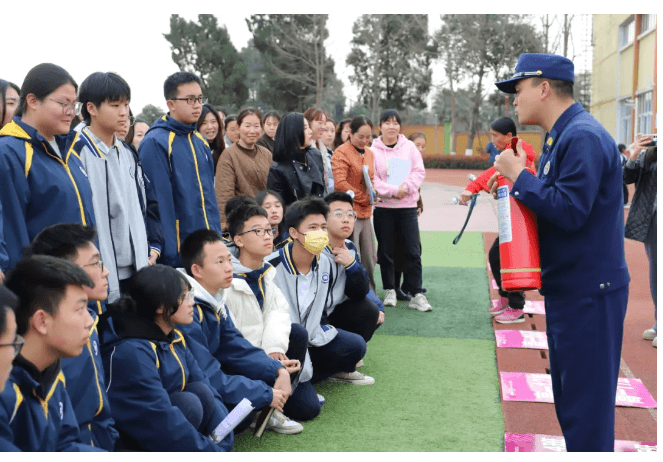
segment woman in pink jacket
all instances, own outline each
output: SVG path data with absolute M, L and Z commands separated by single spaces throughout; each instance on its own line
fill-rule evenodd
M 396 306 L 396 298 L 393 255 L 395 243 L 394 234 L 399 231 L 403 239 L 396 245 L 403 245 L 405 252 L 405 258 L 403 291 L 411 293 L 413 297 L 409 304 L 409 308 L 421 311 L 432 311 L 431 307 L 422 291 L 422 273 L 421 254 L 417 210 L 418 191 L 424 179 L 425 173 L 422 157 L 414 144 L 401 134 L 401 120 L 396 110 L 385 110 L 381 116 L 379 124 L 381 136 L 374 141 L 371 148 L 374 154 L 375 177 L 375 189 L 382 200 L 376 204 L 374 215 L 374 226 L 378 244 L 378 261 L 380 265 L 383 287 L 386 291 L 384 302 L 384 306 Z

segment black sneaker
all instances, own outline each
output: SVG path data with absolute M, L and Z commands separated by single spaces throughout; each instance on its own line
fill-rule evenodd
M 403 292 L 401 288 L 396 288 L 396 296 L 397 300 L 402 301 L 410 301 L 412 298 L 412 296 Z

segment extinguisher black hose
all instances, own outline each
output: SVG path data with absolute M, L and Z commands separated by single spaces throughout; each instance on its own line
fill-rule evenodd
M 468 213 L 466 219 L 462 228 L 459 234 L 454 238 L 453 243 L 455 246 L 459 241 L 463 234 L 466 227 L 468 223 L 474 207 L 476 203 L 478 195 L 478 193 L 476 193 L 471 196 Z

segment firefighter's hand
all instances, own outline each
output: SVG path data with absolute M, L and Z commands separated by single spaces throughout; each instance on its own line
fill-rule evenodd
M 496 172 L 488 181 L 487 186 L 489 189 L 490 193 L 494 199 L 497 199 L 497 189 L 498 185 L 497 178 L 499 174 L 499 173 Z
M 494 164 L 495 169 L 506 178 L 514 182 L 515 182 L 520 174 L 525 168 L 527 159 L 527 155 L 522 146 L 522 139 L 519 139 L 517 145 L 517 154 L 510 148 L 503 151 L 496 156 Z
M 464 190 L 461 194 L 459 198 L 459 204 L 462 205 L 467 205 L 471 198 L 473 193 L 468 190 Z

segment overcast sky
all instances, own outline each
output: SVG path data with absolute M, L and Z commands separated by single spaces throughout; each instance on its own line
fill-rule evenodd
M 171 58 L 169 44 L 162 34 L 169 32 L 169 20 L 171 13 L 161 12 L 156 9 L 169 10 L 163 1 L 149 8 L 133 2 L 130 7 L 122 7 L 119 2 L 104 3 L 103 9 L 85 6 L 93 3 L 74 3 L 75 7 L 63 7 L 53 12 L 47 12 L 40 7 L 33 6 L 40 14 L 28 13 L 24 10 L 12 12 L 17 2 L 3 6 L 2 39 L 12 41 L 3 46 L 0 64 L 0 77 L 21 85 L 27 72 L 38 63 L 50 62 L 60 65 L 70 72 L 79 84 L 91 73 L 97 71 L 115 71 L 127 80 L 132 90 L 132 110 L 138 114 L 146 104 L 154 104 L 165 109 L 162 87 L 165 77 L 178 70 Z M 358 91 L 347 79 L 352 68 L 346 68 L 345 60 L 350 50 L 353 23 L 361 13 L 347 12 L 351 7 L 338 8 L 336 1 L 327 3 L 344 12 L 329 13 L 328 25 L 330 36 L 326 43 L 328 51 L 335 61 L 335 71 L 344 83 L 346 97 L 356 101 Z M 226 25 L 233 44 L 239 50 L 246 45 L 251 36 L 244 20 L 250 13 L 217 13 L 220 24 Z M 274 1 L 263 8 L 257 2 L 213 2 L 217 9 L 223 6 L 237 10 L 242 5 L 251 6 L 254 11 L 273 11 Z M 440 13 L 429 14 L 429 28 L 431 33 L 441 27 Z M 433 67 L 433 85 L 441 85 L 444 77 L 439 64 Z M 582 20 L 579 13 L 573 24 L 577 31 L 576 46 L 579 50 Z M 196 19 L 197 13 L 178 13 L 189 20 Z M 575 68 L 581 68 L 585 60 L 577 60 Z

